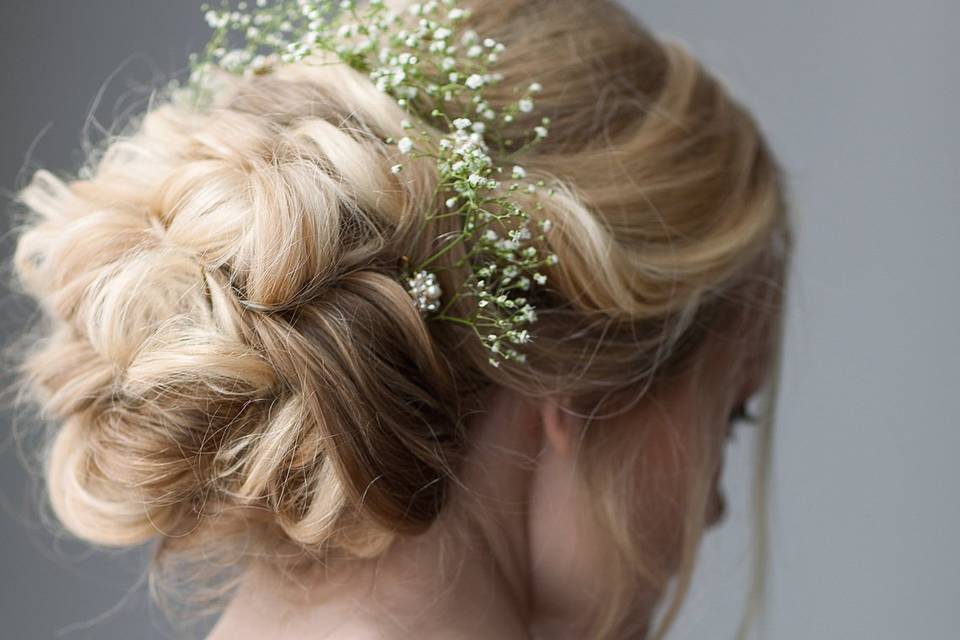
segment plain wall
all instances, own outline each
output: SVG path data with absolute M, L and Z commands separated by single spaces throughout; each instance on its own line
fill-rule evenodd
M 809 2 L 733 0 L 723 3 L 625 0 L 655 31 L 684 40 L 754 112 L 790 176 L 798 243 L 789 299 L 786 349 L 775 450 L 771 523 L 772 553 L 769 618 L 760 636 L 777 640 L 947 638 L 960 634 L 959 538 L 960 368 L 960 175 L 960 135 L 952 117 L 960 100 L 958 77 L 960 4 L 946 0 Z M 81 127 L 99 89 L 115 70 L 95 113 L 103 124 L 147 94 L 136 91 L 118 106 L 115 100 L 154 73 L 174 73 L 206 38 L 197 2 L 129 0 L 8 1 L 0 5 L 0 140 L 0 187 L 9 193 L 39 166 L 66 173 L 80 162 Z M 147 550 L 106 554 L 51 535 L 37 515 L 35 489 L 10 437 L 11 416 L 4 414 L 0 472 L 0 638 L 164 638 L 172 634 L 148 599 L 142 576 Z M 723 480 L 731 507 L 725 526 L 707 535 L 694 588 L 674 638 L 732 638 L 749 572 L 749 434 L 745 430 L 729 451 Z M 30 319 L 30 308 L 5 294 L 0 316 L 5 336 Z M 5 233 L 0 251 L 9 256 L 12 239 Z

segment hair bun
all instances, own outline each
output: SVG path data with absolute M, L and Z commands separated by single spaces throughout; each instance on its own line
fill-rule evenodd
M 331 101 L 326 80 L 345 78 L 343 70 L 328 69 L 309 83 L 262 77 L 257 96 L 272 87 L 274 109 L 252 112 L 254 97 L 240 88 L 206 115 L 169 103 L 149 112 L 135 135 L 113 142 L 89 180 L 66 183 L 39 171 L 21 197 L 37 216 L 20 238 L 15 261 L 24 289 L 42 302 L 56 329 L 23 359 L 24 380 L 51 416 L 62 422 L 48 459 L 48 487 L 57 516 L 78 536 L 105 544 L 134 544 L 155 535 L 192 532 L 209 517 L 242 519 L 245 507 L 272 514 L 269 525 L 298 545 L 368 552 L 399 529 L 425 526 L 440 508 L 444 474 L 456 443 L 452 379 L 406 289 L 384 270 L 402 254 L 409 214 L 433 195 L 428 174 L 402 185 L 392 176 L 385 146 L 369 135 L 339 127 L 328 120 L 352 106 Z M 399 110 L 385 95 L 363 106 L 376 111 L 387 132 Z M 324 114 L 294 113 L 308 103 Z

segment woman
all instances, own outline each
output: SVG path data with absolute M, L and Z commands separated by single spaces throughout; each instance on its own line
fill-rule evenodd
M 529 296 L 537 315 L 517 358 L 495 359 L 475 326 L 429 315 L 403 284 L 402 268 L 462 229 L 462 217 L 427 213 L 460 206 L 427 154 L 398 164 L 413 142 L 394 142 L 412 128 L 433 137 L 429 115 L 410 125 L 410 106 L 349 64 L 268 63 L 216 85 L 209 108 L 174 100 L 158 100 L 139 124 L 68 184 L 41 170 L 20 197 L 35 215 L 23 226 L 14 262 L 24 290 L 38 299 L 51 320 L 22 358 L 23 389 L 53 420 L 45 471 L 52 507 L 69 531 L 96 544 L 131 545 L 157 539 L 157 576 L 190 576 L 192 590 L 230 598 L 209 638 L 663 638 L 680 609 L 704 529 L 721 521 L 724 507 L 718 484 L 725 439 L 749 400 L 765 389 L 758 481 L 760 503 L 777 383 L 783 300 L 792 239 L 779 169 L 750 115 L 681 47 L 659 40 L 610 0 L 476 0 L 436 40 L 478 33 L 502 82 L 491 82 L 483 96 L 492 111 L 513 115 L 472 131 L 491 141 L 494 160 L 556 188 L 515 192 L 546 233 L 539 248 L 554 254 Z M 439 275 L 435 298 L 460 287 L 469 250 L 456 248 L 429 257 Z M 430 16 L 438 4 L 394 2 L 403 15 Z M 448 122 L 467 113 L 469 102 L 442 101 Z M 537 108 L 506 108 L 535 84 Z M 546 115 L 535 145 L 514 144 Z M 465 296 L 456 308 L 467 311 L 480 297 Z

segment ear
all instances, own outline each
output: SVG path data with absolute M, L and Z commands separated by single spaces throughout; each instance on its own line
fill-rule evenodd
M 541 401 L 539 410 L 544 444 L 552 448 L 561 457 L 568 458 L 573 455 L 582 422 L 580 418 L 564 410 L 570 400 L 566 397 L 556 397 L 552 396 Z

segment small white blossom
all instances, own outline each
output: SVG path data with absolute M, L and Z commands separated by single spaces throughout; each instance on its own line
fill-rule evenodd
M 394 174 L 398 174 L 402 172 L 403 170 L 403 165 L 399 164 L 398 164 L 391 166 L 391 172 Z
M 526 171 L 523 167 L 519 166 L 514 166 L 512 172 L 512 177 L 518 180 L 522 179 L 527 176 Z
M 518 107 L 521 112 L 528 113 L 533 111 L 534 107 L 533 101 L 529 99 L 523 99 L 518 102 Z
M 512 341 L 517 344 L 524 344 L 530 342 L 530 336 L 529 331 L 525 329 L 512 333 L 511 338 Z
M 409 137 L 405 137 L 400 139 L 398 143 L 398 147 L 401 153 L 406 154 L 410 153 L 413 148 L 413 141 Z
M 545 138 L 548 136 L 548 132 L 546 128 L 542 126 L 538 126 L 534 128 L 538 138 Z
M 465 129 L 471 126 L 472 122 L 466 118 L 458 118 L 453 121 L 454 127 L 459 130 Z
M 468 77 L 466 81 L 466 85 L 471 89 L 475 90 L 481 87 L 485 84 L 484 78 L 478 74 L 473 74 Z

